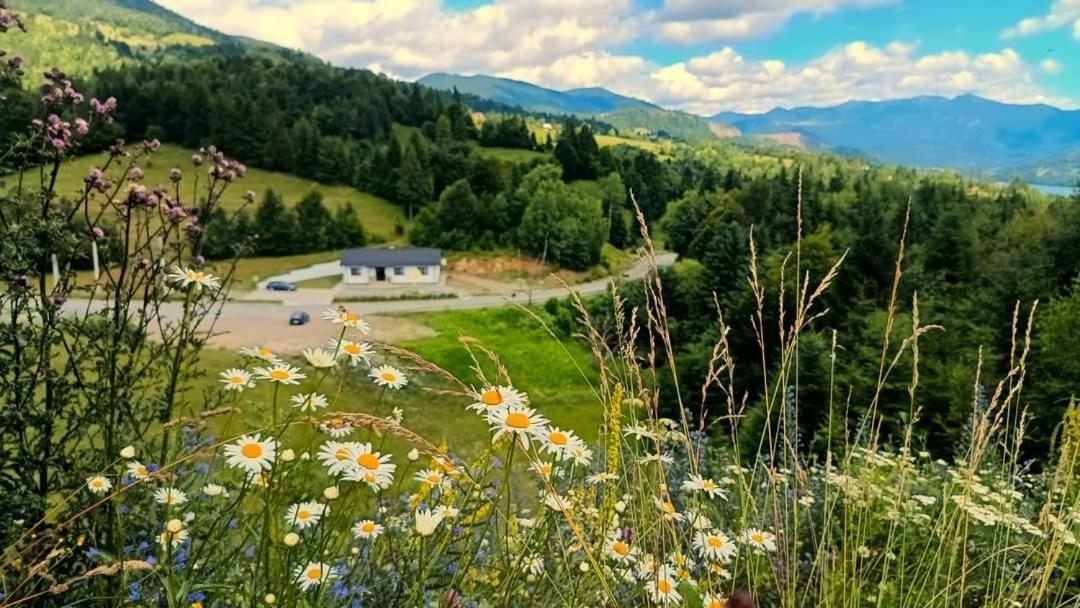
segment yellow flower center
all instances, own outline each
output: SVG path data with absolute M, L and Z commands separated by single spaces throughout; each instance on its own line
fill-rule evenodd
M 629 545 L 622 541 L 617 541 L 613 543 L 612 548 L 613 552 L 621 556 L 627 555 L 629 551 Z
M 337 426 L 343 426 L 344 424 L 344 419 L 337 417 L 338 418 L 333 418 L 330 422 L 332 425 Z
M 139 475 L 146 475 L 148 474 L 148 470 L 145 465 L 138 465 L 140 466 L 136 467 L 135 472 Z
M 387 371 L 382 373 L 381 376 L 382 379 L 388 382 L 395 382 L 397 379 L 397 375 L 392 372 Z
M 517 429 L 527 429 L 530 425 L 530 420 L 529 416 L 521 412 L 513 412 L 508 415 L 505 420 L 505 424 L 510 427 Z
M 342 315 L 344 320 L 350 322 L 355 322 L 360 320 L 360 316 L 350 312 L 346 312 Z
M 92 483 L 95 488 L 99 488 L 104 486 L 104 482 L 103 481 L 99 479 L 95 479 Z
M 320 579 L 321 575 L 321 568 L 317 567 L 310 567 L 306 572 L 307 579 L 316 580 Z
M 708 490 L 716 489 L 717 485 L 713 482 L 710 480 L 703 480 L 702 485 L 703 489 Z
M 344 351 L 351 355 L 355 355 L 360 354 L 361 350 L 356 344 L 350 343 L 346 344 L 342 347 Z
M 273 354 L 271 350 L 269 348 L 263 347 L 258 347 L 257 351 L 260 356 L 269 356 Z
M 764 540 L 764 536 L 760 533 L 755 533 L 750 536 L 750 537 L 753 542 L 758 543 L 762 543 Z
M 363 453 L 358 456 L 356 460 L 358 465 L 369 470 L 377 470 L 380 465 L 379 459 L 371 453 Z
M 245 381 L 243 377 L 238 375 L 234 375 L 229 378 L 230 383 L 235 384 L 244 384 Z
M 311 514 L 309 511 L 305 510 L 301 510 L 297 512 L 297 518 L 300 520 L 306 520 L 310 518 Z
M 549 434 L 549 439 L 552 444 L 559 445 L 566 445 L 568 442 L 568 437 L 563 433 L 556 431 Z
M 435 484 L 441 481 L 441 476 L 435 473 L 434 473 L 427 475 L 427 481 L 430 483 Z
M 261 457 L 263 454 L 263 449 L 261 445 L 257 443 L 248 443 L 241 447 L 241 453 L 244 457 L 253 459 Z
M 708 537 L 707 542 L 708 546 L 714 548 L 721 548 L 724 544 L 722 540 L 718 537 Z
M 668 513 L 675 513 L 676 511 L 674 506 L 671 502 L 667 501 L 665 501 L 662 506 L 663 506 L 663 510 Z
M 657 582 L 657 589 L 662 593 L 667 594 L 672 591 L 672 585 L 667 579 L 662 579 Z
M 195 281 L 200 281 L 204 279 L 206 275 L 203 272 L 199 271 L 188 270 L 186 274 L 188 279 Z
M 709 603 L 707 608 L 725 608 L 723 601 L 718 599 L 712 599 Z
M 503 401 L 501 394 L 497 389 L 492 388 L 487 390 L 482 394 L 481 399 L 484 404 L 490 407 L 501 405 Z
M 350 458 L 349 449 L 342 447 L 335 452 L 335 457 L 339 462 L 347 460 Z
M 364 522 L 361 526 L 361 530 L 366 533 L 373 533 L 375 530 L 375 524 L 372 522 Z
M 280 369 L 274 369 L 269 374 L 272 379 L 277 380 L 285 380 L 289 378 L 289 374 L 287 371 Z

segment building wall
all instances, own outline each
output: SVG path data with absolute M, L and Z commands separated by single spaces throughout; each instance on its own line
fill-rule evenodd
M 440 280 L 441 269 L 440 265 L 422 266 L 391 266 L 385 267 L 385 281 L 381 282 L 376 280 L 376 268 L 362 266 L 354 267 L 342 266 L 343 284 L 363 285 L 392 284 L 400 285 L 419 284 L 438 284 Z

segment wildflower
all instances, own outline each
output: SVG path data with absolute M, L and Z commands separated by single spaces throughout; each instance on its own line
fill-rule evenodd
M 548 480 L 554 471 L 554 467 L 553 463 L 547 462 L 535 462 L 529 467 L 543 479 Z
M 449 481 L 441 470 L 428 468 L 420 471 L 414 476 L 415 480 L 427 486 L 443 488 L 449 485 Z
M 418 460 L 420 455 L 418 449 L 414 448 L 407 453 L 407 460 L 414 462 Z
M 309 591 L 315 587 L 336 578 L 337 574 L 330 565 L 325 563 L 313 561 L 298 567 L 295 571 L 295 581 L 302 591 Z
M 415 520 L 414 524 L 416 532 L 421 536 L 430 536 L 442 521 L 443 517 L 440 513 L 430 511 L 426 508 L 416 510 L 415 515 Z
M 189 536 L 189 532 L 183 527 L 183 523 L 177 519 L 173 519 L 168 522 L 165 528 L 159 536 L 159 543 L 163 546 L 170 546 L 175 548 L 187 540 Z
M 320 519 L 329 508 L 317 502 L 308 501 L 291 505 L 288 510 L 285 518 L 286 524 L 291 524 L 302 530 L 314 525 L 318 523 Z
M 203 494 L 209 497 L 228 497 L 229 494 L 227 489 L 223 486 L 213 483 L 208 483 L 203 488 Z
M 369 375 L 374 381 L 378 385 L 386 388 L 399 389 L 406 385 L 408 382 L 407 378 L 397 369 L 388 365 L 383 365 L 372 369 Z
M 245 388 L 254 388 L 255 384 L 250 373 L 245 370 L 237 368 L 231 368 L 224 371 L 220 372 L 220 381 L 224 386 L 224 390 L 233 390 L 241 393 Z
M 263 440 L 259 434 L 242 436 L 239 440 L 232 444 L 227 445 L 224 450 L 227 457 L 226 461 L 229 466 L 246 470 L 250 474 L 257 474 L 262 471 L 270 469 L 276 454 L 276 442 L 271 439 Z
M 693 540 L 693 546 L 701 557 L 715 561 L 727 561 L 731 559 L 736 550 L 734 545 L 726 535 L 717 531 L 712 531 L 706 532 L 702 531 L 695 534 Z
M 448 505 L 441 505 L 434 511 L 444 519 L 452 519 L 456 517 L 460 514 L 460 510 L 458 508 Z
M 295 452 L 290 448 L 281 452 L 279 459 L 283 462 L 289 463 L 295 460 Z
M 492 440 L 493 443 L 497 441 L 504 435 L 516 436 L 526 448 L 529 444 L 529 437 L 538 433 L 548 422 L 544 417 L 539 415 L 533 409 L 523 406 L 516 407 L 488 413 L 488 422 L 491 426 L 494 433 Z
M 329 501 L 336 500 L 340 496 L 340 492 L 337 486 L 329 486 L 324 489 L 322 493 L 324 498 Z
M 217 278 L 209 274 L 189 268 L 186 269 L 176 264 L 166 276 L 167 280 L 178 286 L 185 288 L 194 283 L 196 291 L 200 291 L 204 288 L 215 289 L 219 287 L 220 283 Z
M 286 546 L 291 547 L 296 546 L 300 541 L 300 536 L 294 532 L 288 532 L 283 538 L 283 542 Z
M 649 454 L 639 459 L 639 463 L 643 465 L 651 463 L 657 463 L 670 465 L 674 463 L 674 459 L 671 455 L 659 453 L 654 454 Z
M 523 406 L 528 402 L 526 395 L 510 386 L 487 386 L 481 390 L 470 393 L 475 401 L 466 408 L 481 414 L 497 409 L 504 409 Z
M 172 487 L 158 489 L 154 494 L 154 498 L 157 503 L 170 506 L 175 505 L 181 505 L 187 502 L 187 496 L 185 492 Z
M 150 474 L 148 467 L 138 461 L 131 461 L 126 468 L 127 474 L 134 479 L 139 480 L 147 478 Z
M 352 481 L 364 481 L 370 484 L 386 484 L 392 481 L 393 473 L 396 469 L 396 465 L 389 462 L 391 458 L 391 454 L 382 454 L 373 451 L 370 443 L 350 445 L 351 464 L 345 470 L 345 479 Z
M 589 484 L 596 485 L 602 484 L 611 481 L 616 481 L 620 478 L 617 474 L 609 472 L 598 472 L 587 477 L 586 480 Z
M 650 439 L 657 440 L 657 434 L 642 424 L 637 424 L 635 425 L 629 425 L 623 428 L 623 434 L 626 436 L 632 436 L 638 439 Z
M 383 533 L 384 529 L 382 525 L 370 520 L 361 520 L 354 525 L 352 529 L 353 535 L 359 539 L 375 539 Z
M 654 498 L 654 501 L 657 507 L 661 510 L 663 518 L 669 521 L 682 521 L 686 518 L 683 514 L 679 513 L 673 503 L 667 498 Z
M 345 339 L 332 339 L 328 342 L 334 352 L 340 358 L 347 358 L 352 366 L 358 365 L 361 361 L 365 362 L 369 362 L 374 353 L 373 349 L 369 344 Z
M 306 349 L 301 352 L 310 365 L 317 369 L 328 369 L 336 366 L 337 362 L 333 354 L 321 348 L 316 348 L 312 349 Z
M 276 603 L 276 595 L 272 593 L 267 593 L 264 598 L 264 602 L 269 605 L 272 605 Z
M 771 533 L 754 528 L 749 528 L 743 532 L 741 538 L 743 542 L 756 549 L 771 552 L 776 550 L 775 535 Z
M 135 457 L 135 449 L 133 445 L 128 445 L 120 451 L 120 456 L 125 459 L 131 459 Z
M 526 573 L 533 576 L 540 576 L 544 571 L 544 563 L 543 559 L 537 556 L 531 556 L 524 559 L 520 568 Z
M 614 538 L 609 540 L 605 547 L 605 551 L 608 556 L 617 562 L 622 563 L 629 563 L 634 561 L 638 552 L 637 548 L 632 546 L 627 542 L 621 538 Z
M 331 476 L 335 476 L 339 475 L 351 466 L 354 457 L 353 452 L 358 446 L 358 444 L 350 443 L 344 443 L 333 441 L 328 441 L 322 445 L 316 457 L 322 464 L 328 468 L 328 472 Z
M 690 475 L 690 477 L 682 483 L 682 488 L 687 491 L 699 491 L 707 494 L 710 498 L 725 497 L 725 494 L 721 487 L 713 480 L 704 478 L 699 475 Z
M 345 327 L 358 329 L 361 333 L 366 334 L 370 332 L 370 325 L 364 321 L 357 315 L 349 311 L 343 307 L 336 308 L 328 308 L 324 310 L 321 316 L 324 320 L 328 320 L 336 324 L 343 324 Z
M 254 346 L 241 349 L 241 354 L 264 360 L 271 363 L 277 363 L 281 361 L 276 354 L 271 349 L 261 346 Z
M 328 401 L 325 396 L 317 393 L 311 393 L 309 394 L 296 394 L 290 400 L 293 406 L 303 412 L 314 412 L 319 409 L 328 407 Z
M 92 476 L 87 481 L 87 486 L 90 491 L 95 494 L 102 494 L 109 491 L 112 487 L 112 482 L 104 476 Z
M 570 456 L 577 465 L 587 466 L 592 462 L 593 450 L 580 441 L 579 443 L 571 447 L 569 451 Z
M 306 378 L 306 375 L 300 373 L 300 369 L 291 365 L 282 362 L 278 362 L 270 367 L 260 367 L 254 368 L 254 373 L 259 379 L 263 379 L 287 385 L 294 385 L 299 384 L 299 380 Z
M 713 594 L 704 594 L 702 602 L 702 608 L 727 608 L 728 605 L 726 600 L 720 596 Z
M 320 430 L 329 434 L 335 439 L 345 437 L 352 433 L 353 429 L 349 423 L 340 417 L 335 417 L 320 424 Z
M 543 442 L 542 448 L 549 453 L 560 459 L 568 456 L 571 450 L 576 447 L 585 447 L 580 439 L 571 431 L 565 431 L 556 427 L 552 426 L 540 430 L 537 435 Z
M 662 566 L 655 572 L 655 579 L 649 586 L 649 592 L 654 602 L 661 604 L 675 604 L 680 603 L 682 599 L 677 589 L 677 581 L 674 580 L 673 576 L 668 567 Z
M 390 415 L 386 417 L 387 420 L 399 425 L 400 425 L 403 420 L 404 414 L 404 410 L 399 407 L 394 407 Z
M 544 504 L 549 508 L 556 511 L 565 513 L 572 510 L 572 506 L 567 498 L 554 493 L 547 493 L 544 498 Z

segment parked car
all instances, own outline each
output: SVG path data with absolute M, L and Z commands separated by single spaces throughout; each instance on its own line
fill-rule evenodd
M 282 281 L 271 281 L 266 284 L 266 289 L 272 291 L 297 291 L 297 286 L 293 283 Z
M 302 311 L 293 311 L 290 316 L 289 321 L 289 325 L 304 325 L 310 321 L 310 316 L 308 312 Z

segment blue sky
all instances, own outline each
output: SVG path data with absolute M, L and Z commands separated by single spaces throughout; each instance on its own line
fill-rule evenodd
M 157 0 L 164 5 L 209 26 L 311 52 L 335 64 L 373 69 L 408 80 L 436 71 L 506 76 L 560 89 L 597 85 L 668 106 L 702 114 L 731 110 L 756 112 L 779 106 L 828 105 L 852 99 L 887 99 L 929 94 L 951 96 L 970 93 L 1013 103 L 1045 103 L 1070 108 L 1080 106 L 1080 0 L 594 0 Z

